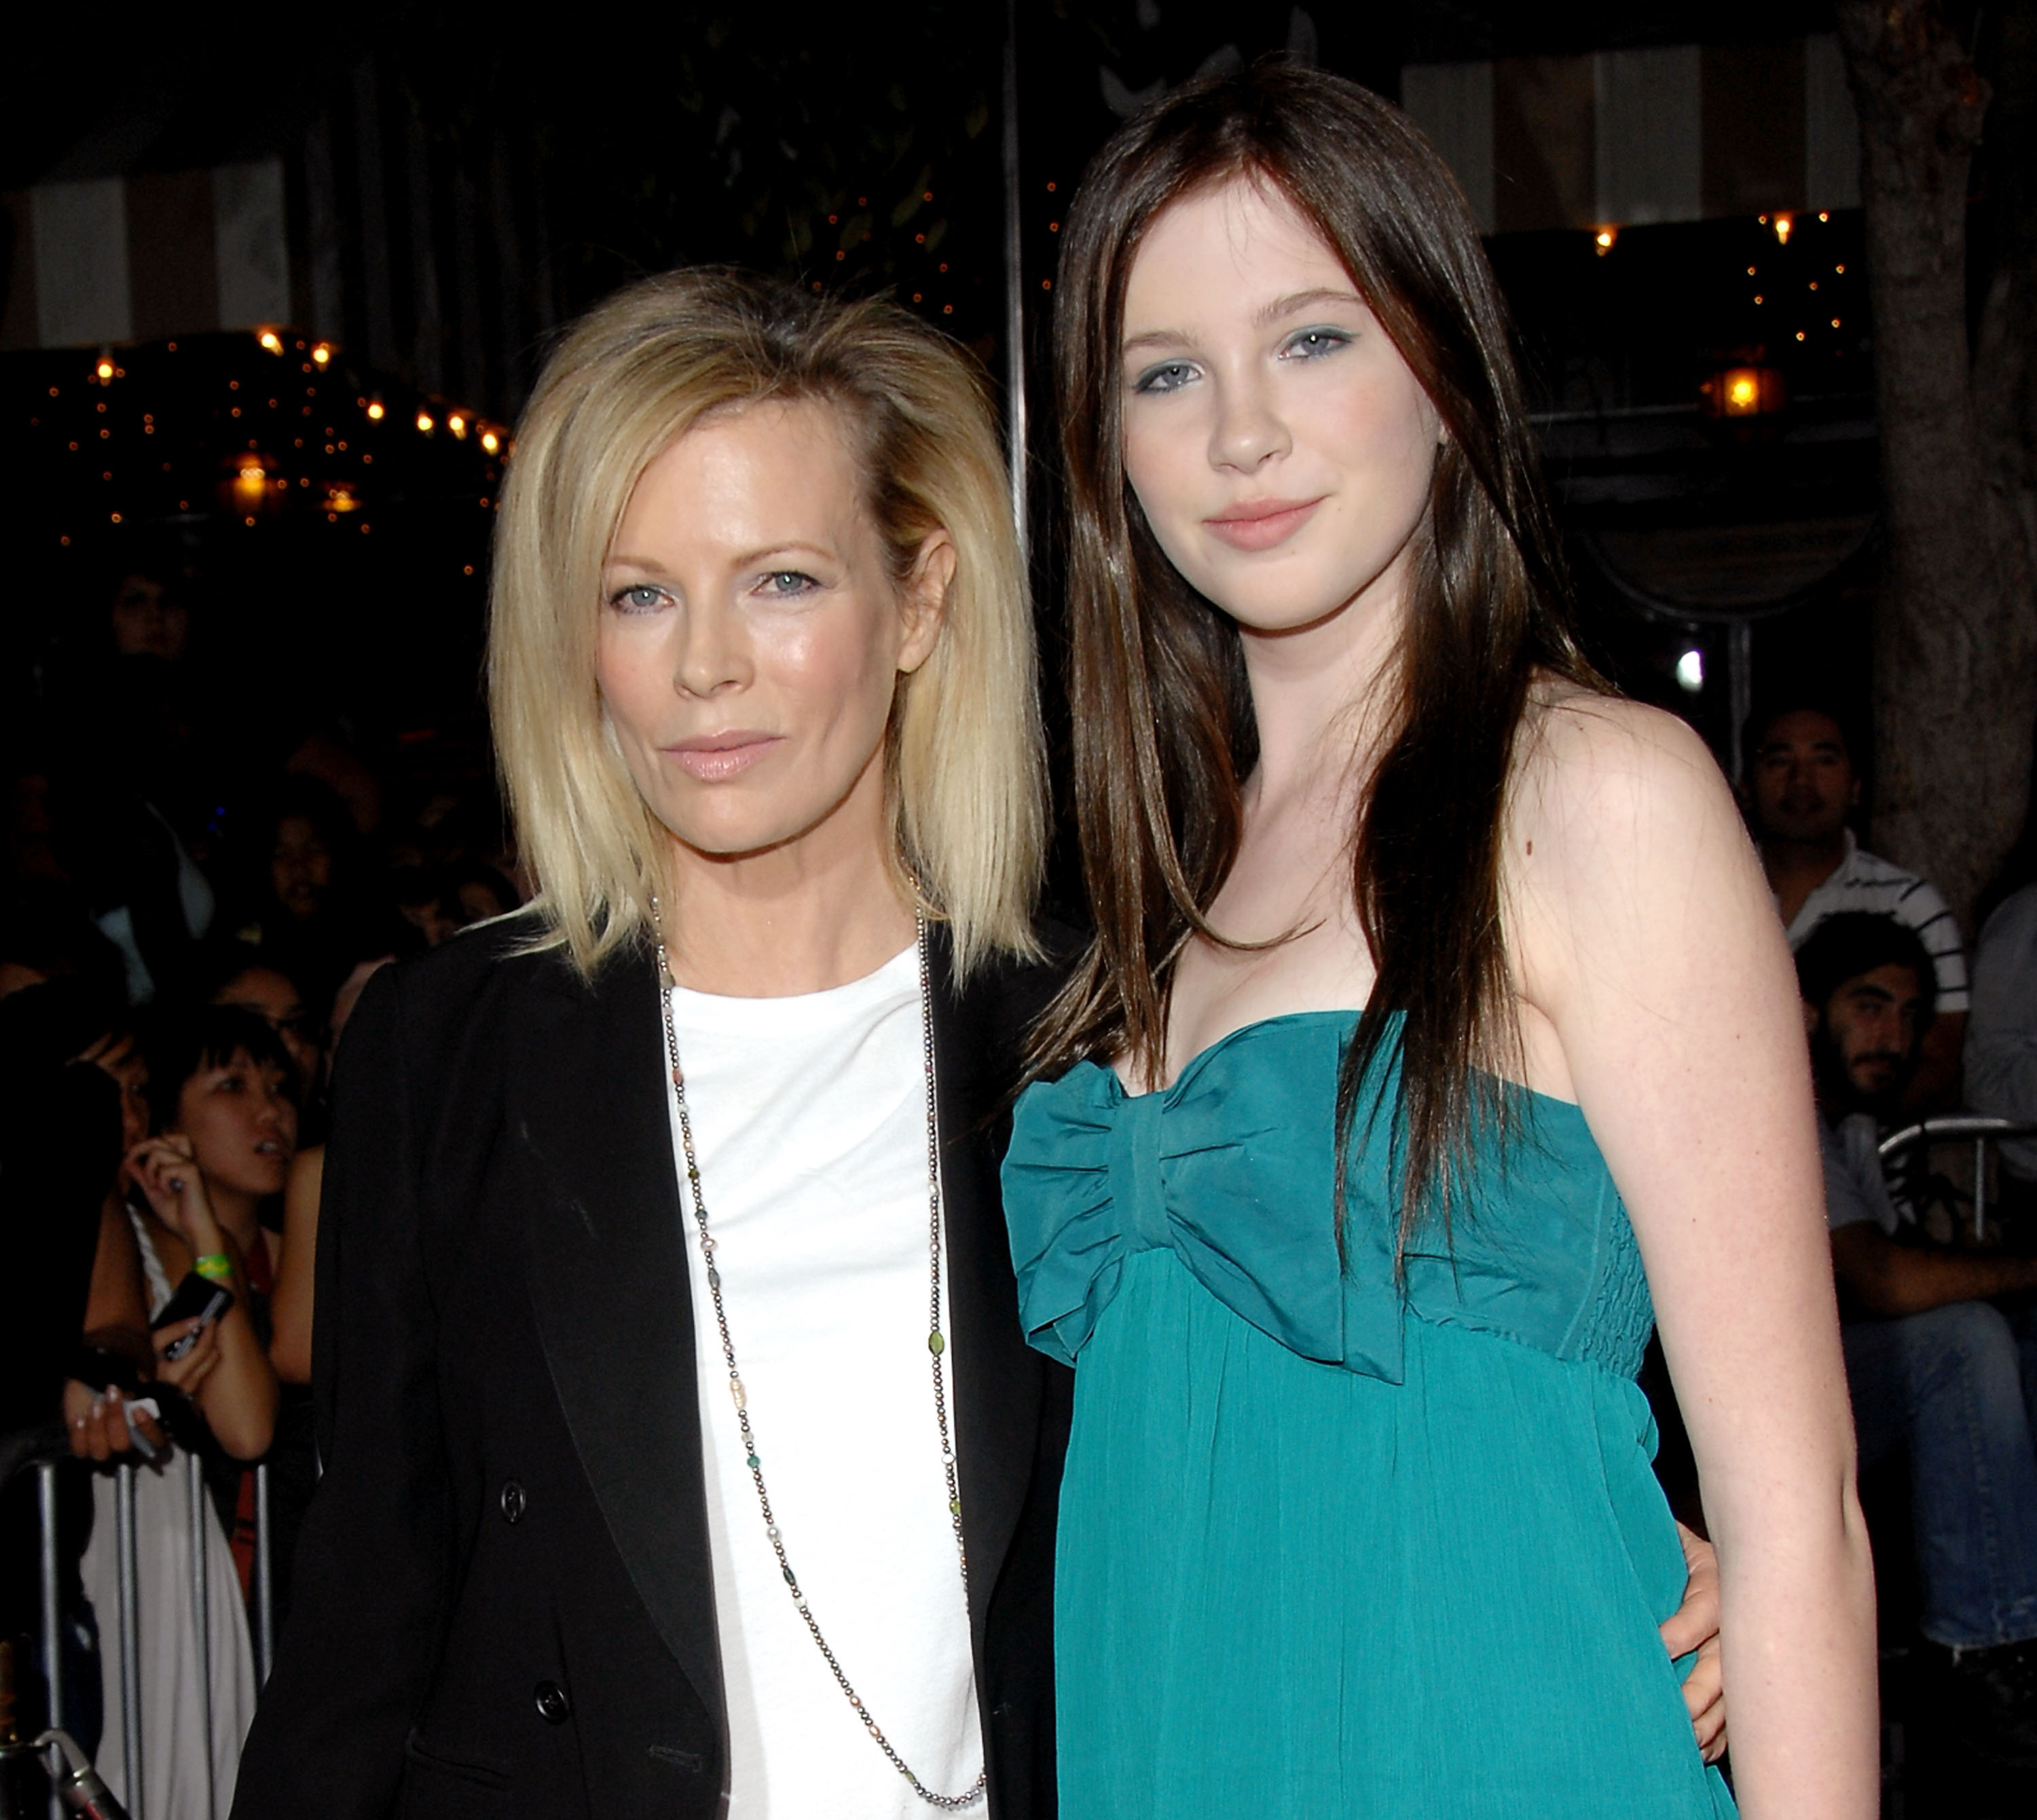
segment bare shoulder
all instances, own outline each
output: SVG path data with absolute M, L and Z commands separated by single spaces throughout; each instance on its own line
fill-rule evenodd
M 1725 783 L 1709 750 L 1693 729 L 1673 714 L 1628 700 L 1561 685 L 1549 685 L 1532 702 L 1518 750 L 1510 819 L 1521 837 L 1553 840 L 1600 833 L 1637 833 L 1647 827 L 1708 823 L 1722 814 L 1737 829 L 1739 820 Z

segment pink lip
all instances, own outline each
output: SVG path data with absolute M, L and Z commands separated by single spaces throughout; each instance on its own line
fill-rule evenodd
M 1204 520 L 1211 532 L 1234 547 L 1247 551 L 1264 551 L 1278 545 L 1298 530 L 1321 502 L 1321 497 L 1301 501 L 1270 499 L 1243 504 Z
M 782 741 L 782 737 L 758 731 L 734 729 L 682 740 L 663 748 L 665 755 L 697 781 L 712 782 L 725 781 L 738 776 Z

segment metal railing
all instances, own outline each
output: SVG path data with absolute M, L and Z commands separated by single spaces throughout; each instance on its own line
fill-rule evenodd
M 0 1487 L 25 1470 L 36 1474 L 40 1538 L 39 1561 L 41 1652 L 51 1727 L 61 1726 L 66 1706 L 57 1474 L 70 1457 L 67 1436 L 59 1424 L 0 1439 Z M 136 1506 L 136 1462 L 123 1459 L 114 1466 L 121 1764 L 127 1820 L 146 1820 L 140 1654 L 142 1633 Z M 206 1749 L 202 1752 L 207 1812 L 221 1820 L 214 1779 L 211 1617 L 208 1539 L 211 1515 L 202 1456 L 187 1447 L 183 1451 L 190 1541 L 189 1565 L 195 1670 Z M 269 1469 L 266 1462 L 255 1464 L 252 1640 L 257 1693 L 268 1678 L 274 1654 L 274 1591 L 270 1528 Z M 51 1772 L 50 1820 L 62 1820 L 67 1807 L 58 1790 L 66 1768 L 55 1744 L 48 1746 Z
M 2037 1137 L 2037 1125 L 1976 1114 L 1957 1114 L 1928 1118 L 1897 1130 L 1880 1141 L 1877 1152 L 1884 1164 L 1918 1145 L 1970 1141 L 1973 1143 L 1974 1171 L 1973 1204 L 1975 1235 L 1977 1242 L 1986 1238 L 1988 1147 L 2001 1142 Z

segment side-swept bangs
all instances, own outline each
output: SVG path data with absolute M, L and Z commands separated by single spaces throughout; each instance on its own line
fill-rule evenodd
M 871 517 L 901 581 L 928 534 L 944 528 L 958 555 L 939 638 L 928 662 L 898 684 L 886 766 L 895 861 L 932 914 L 949 923 L 958 977 L 993 951 L 1031 952 L 1030 914 L 1045 849 L 1045 794 L 1032 619 L 985 380 L 965 351 L 908 312 L 882 301 L 845 303 L 746 274 L 706 270 L 667 274 L 626 288 L 584 317 L 548 361 L 517 433 L 496 537 L 488 669 L 497 755 L 549 945 L 562 944 L 584 972 L 648 925 L 650 895 L 665 887 L 669 836 L 640 797 L 610 732 L 595 679 L 601 572 L 637 480 L 658 454 L 707 415 L 763 402 L 818 399 L 837 410 L 860 463 Z

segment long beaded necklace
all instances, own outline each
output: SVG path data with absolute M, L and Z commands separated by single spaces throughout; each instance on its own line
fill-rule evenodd
M 956 1810 L 973 1804 L 987 1787 L 987 1765 L 964 1793 L 948 1795 L 928 1788 L 894 1747 L 846 1676 L 813 1614 L 791 1563 L 772 1507 L 747 1408 L 746 1391 L 736 1362 L 703 1194 L 679 1053 L 671 997 L 675 983 L 663 938 L 660 906 L 654 894 L 650 902 L 657 944 L 666 1044 L 697 1237 L 748 1471 L 756 1489 L 765 1532 L 796 1607 L 843 1693 L 879 1750 L 920 1799 L 937 1809 Z M 948 1496 L 948 1508 L 966 1603 L 968 1573 L 955 1453 L 950 1438 L 943 1365 L 947 1342 L 940 1326 L 941 1213 L 935 1076 L 927 924 L 924 911 L 916 908 L 916 940 L 924 1081 L 928 1156 L 930 1296 L 928 1345 L 932 1361 L 933 1398 Z

